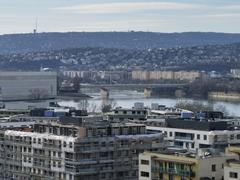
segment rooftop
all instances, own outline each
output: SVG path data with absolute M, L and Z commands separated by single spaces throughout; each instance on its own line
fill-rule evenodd
M 165 161 L 180 162 L 190 164 L 194 163 L 199 159 L 204 159 L 209 158 L 220 157 L 224 155 L 221 152 L 214 149 L 210 149 L 206 148 L 208 149 L 202 149 L 196 152 L 193 152 L 181 149 L 177 150 L 178 149 L 166 149 L 162 151 L 154 152 L 145 152 L 143 153 L 149 155 L 152 157 L 157 160 Z

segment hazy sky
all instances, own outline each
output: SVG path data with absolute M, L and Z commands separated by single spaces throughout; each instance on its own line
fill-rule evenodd
M 36 17 L 38 20 L 38 32 L 58 31 L 62 32 L 67 31 L 126 31 L 130 30 L 141 31 L 170 32 L 197 31 L 235 32 L 240 33 L 240 0 L 154 0 L 0 0 L 0 34 L 13 33 L 31 32 L 35 25 Z

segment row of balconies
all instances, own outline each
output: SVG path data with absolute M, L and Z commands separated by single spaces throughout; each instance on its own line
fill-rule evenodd
M 153 170 L 152 171 L 156 173 L 156 172 L 170 174 L 179 176 L 188 177 L 195 177 L 195 172 L 191 171 L 192 170 L 187 170 L 172 168 L 168 168 L 166 169 L 162 167 L 155 167 L 151 169 Z

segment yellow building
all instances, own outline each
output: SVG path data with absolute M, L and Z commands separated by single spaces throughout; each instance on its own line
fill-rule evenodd
M 185 80 L 192 81 L 196 79 L 196 78 L 200 78 L 201 76 L 201 72 L 195 71 L 178 71 L 174 72 L 174 79 L 179 80 Z
M 197 71 L 132 71 L 132 79 L 139 80 L 183 80 L 192 81 L 196 79 L 196 78 L 200 78 L 202 75 L 202 73 Z
M 137 80 L 149 80 L 150 78 L 150 72 L 148 71 L 132 71 L 132 79 Z
M 190 152 L 185 153 L 167 152 L 155 153 L 145 152 L 139 155 L 139 180 L 202 180 L 207 179 L 214 180 L 219 180 L 223 179 L 224 175 L 224 171 L 223 166 L 228 159 L 235 159 L 236 155 L 225 156 L 225 154 L 218 153 L 214 153 L 206 149 L 207 150 L 202 150 L 197 153 L 188 153 Z
M 230 147 L 226 148 L 226 154 L 238 155 L 236 156 L 239 158 L 235 159 L 231 159 L 227 161 L 224 167 L 224 179 L 229 180 L 236 180 L 240 179 L 240 147 L 238 146 L 239 147 L 235 146 Z

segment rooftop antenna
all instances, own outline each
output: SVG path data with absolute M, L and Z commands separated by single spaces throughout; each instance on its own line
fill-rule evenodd
M 38 18 L 36 18 L 35 24 L 35 28 L 33 29 L 33 33 L 36 34 L 37 33 L 38 23 Z

